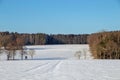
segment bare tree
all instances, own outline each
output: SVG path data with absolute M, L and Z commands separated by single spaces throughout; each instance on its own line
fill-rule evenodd
M 81 55 L 81 51 L 77 51 L 74 56 L 78 58 L 76 59 L 80 59 Z
M 86 59 L 87 53 L 86 49 L 83 49 L 84 59 Z
M 10 59 L 12 56 L 10 50 L 5 50 L 5 52 L 7 55 L 7 60 L 11 60 Z
M 33 49 L 29 49 L 29 54 L 31 57 L 32 60 L 33 58 L 33 57 L 35 54 L 35 50 Z
M 0 57 L 4 51 L 4 48 L 3 50 L 1 46 L 0 49 Z
M 24 46 L 23 48 L 18 51 L 20 51 L 21 59 L 22 61 L 24 59 L 24 55 L 28 54 L 27 53 L 27 48 Z
M 24 56 L 26 53 L 27 55 L 26 49 L 25 45 L 24 47 L 25 41 L 23 36 L 17 36 L 16 41 L 18 50 L 20 51 L 21 59 L 22 61 Z

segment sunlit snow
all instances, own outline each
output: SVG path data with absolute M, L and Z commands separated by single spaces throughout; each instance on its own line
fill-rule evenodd
M 20 56 L 16 55 L 16 60 L 12 61 L 6 61 L 6 59 L 5 55 L 1 55 L 0 68 L 0 80 L 120 80 L 120 61 L 118 60 L 96 60 L 92 59 L 89 49 L 89 46 L 87 45 L 44 45 L 40 46 L 27 46 L 27 49 L 35 49 L 35 53 L 34 58 L 32 61 L 28 54 L 28 60 L 20 60 Z M 80 53 L 80 57 L 78 60 L 78 56 L 75 56 L 76 53 Z

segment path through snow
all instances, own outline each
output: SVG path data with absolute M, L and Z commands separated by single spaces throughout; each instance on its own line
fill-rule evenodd
M 56 60 L 52 61 L 48 60 L 37 61 L 32 61 L 28 60 L 30 61 L 4 61 L 0 62 L 0 80 L 120 80 L 120 61 L 118 60 Z

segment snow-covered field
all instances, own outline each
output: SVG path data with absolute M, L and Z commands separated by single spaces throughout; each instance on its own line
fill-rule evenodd
M 118 60 L 93 60 L 90 54 L 88 45 L 45 45 L 41 46 L 29 46 L 26 48 L 30 48 L 35 49 L 35 51 L 34 60 L 26 60 L 20 61 L 22 60 L 11 61 L 1 60 L 0 63 L 0 80 L 120 80 L 120 61 Z M 77 59 L 75 55 L 77 52 L 81 52 L 80 56 L 80 60 Z M 86 55 L 83 54 L 86 53 Z
M 92 59 L 91 55 L 89 51 L 89 46 L 87 45 L 44 45 L 40 46 L 27 46 L 28 49 L 35 49 L 35 52 L 34 59 L 38 60 L 36 59 L 45 60 L 58 60 L 73 59 L 71 60 L 76 59 L 78 58 L 74 56 L 76 55 L 75 54 L 80 51 L 81 51 L 80 55 L 80 59 L 85 59 L 84 54 L 85 53 L 86 53 L 86 59 Z M 86 52 L 84 52 L 85 50 Z
M 92 59 L 91 55 L 89 51 L 89 46 L 87 45 L 42 45 L 38 46 L 40 45 L 36 45 L 34 46 L 26 46 L 26 48 L 27 50 L 32 49 L 36 50 L 35 51 L 35 53 L 33 57 L 34 60 L 63 60 L 70 59 L 68 60 L 72 59 L 73 60 L 78 59 L 77 56 L 75 56 L 76 53 L 80 51 L 82 52 L 77 54 L 80 54 L 80 59 L 85 59 L 85 56 L 87 60 L 88 59 Z M 0 56 L 1 61 L 2 60 L 6 60 L 6 54 L 4 54 Z M 21 59 L 21 57 L 18 53 L 15 57 L 15 59 Z M 31 59 L 31 56 L 29 55 L 27 55 L 28 59 Z M 86 56 L 84 55 L 85 52 Z M 25 54 L 24 57 L 26 56 Z

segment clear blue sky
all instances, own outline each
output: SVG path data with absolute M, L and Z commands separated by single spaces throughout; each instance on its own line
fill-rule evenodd
M 38 32 L 50 34 L 56 34 L 60 33 L 65 34 L 75 34 L 92 33 L 97 32 L 103 30 L 120 30 L 120 0 L 0 0 L 0 31 L 6 31 L 24 33 L 38 33 Z

